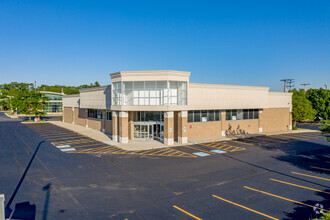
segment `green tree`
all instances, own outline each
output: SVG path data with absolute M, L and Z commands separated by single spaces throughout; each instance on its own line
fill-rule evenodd
M 311 103 L 306 97 L 304 90 L 298 90 L 300 91 L 294 90 L 293 89 L 292 104 L 292 115 L 294 123 L 294 126 L 296 126 L 296 122 L 298 121 L 299 122 L 307 120 L 314 120 L 315 118 L 316 111 L 312 108 L 312 104 Z
M 36 92 L 33 90 L 29 90 L 31 91 L 25 91 L 18 94 L 15 100 L 16 108 L 17 106 L 17 111 L 24 114 L 29 115 L 31 121 L 31 115 L 39 116 L 43 116 L 47 114 L 44 112 L 46 101 L 50 100 L 42 93 Z
M 325 90 L 326 89 L 321 88 L 319 89 L 309 89 L 306 93 L 306 95 L 307 99 L 311 102 L 313 107 L 316 111 L 316 115 L 317 119 L 323 118 L 322 119 L 326 120 L 330 118 L 330 93 Z

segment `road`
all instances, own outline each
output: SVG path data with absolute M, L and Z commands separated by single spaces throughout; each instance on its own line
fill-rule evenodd
M 232 141 L 175 147 L 160 150 L 134 152 L 124 151 L 47 123 L 29 125 L 21 124 L 19 120 L 9 119 L 0 112 L 0 159 L 1 163 L 0 178 L 0 193 L 4 193 L 6 198 L 7 214 L 18 217 L 23 216 L 27 219 L 307 219 L 317 217 L 321 206 L 325 209 L 330 210 L 329 196 L 330 166 L 329 144 L 320 133 L 307 133 L 261 137 Z M 67 148 L 56 148 L 64 145 L 71 145 Z M 75 149 L 66 152 L 62 149 Z

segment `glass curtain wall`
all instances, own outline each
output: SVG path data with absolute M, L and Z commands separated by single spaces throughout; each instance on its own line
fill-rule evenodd
M 113 83 L 113 105 L 126 105 L 130 106 L 135 105 L 187 105 L 187 82 L 169 81 L 129 81 L 125 82 L 119 82 Z

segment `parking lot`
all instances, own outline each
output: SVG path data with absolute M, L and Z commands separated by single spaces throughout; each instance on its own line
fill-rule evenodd
M 35 219 L 40 219 L 46 216 L 50 219 L 254 219 L 308 219 L 318 217 L 321 210 L 330 210 L 329 197 L 330 165 L 329 144 L 320 133 L 303 133 L 256 137 L 222 142 L 215 142 L 142 151 L 125 151 L 70 131 L 46 123 L 29 125 L 20 124 L 16 121 L 7 121 L 0 122 L 0 155 L 3 167 L 0 173 L 0 190 L 5 194 L 7 205 L 15 211 L 19 204 L 26 202 L 35 206 Z M 26 176 L 22 181 L 22 174 L 28 169 Z

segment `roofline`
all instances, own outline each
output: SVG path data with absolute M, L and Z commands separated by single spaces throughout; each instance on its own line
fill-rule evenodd
M 104 90 L 110 86 L 111 85 L 105 85 L 107 86 L 95 87 L 83 89 L 80 89 L 79 92 L 82 93 L 86 92 L 95 91 Z
M 269 87 L 265 87 L 251 86 L 233 85 L 216 84 L 212 84 L 194 83 L 189 83 L 189 87 L 202 88 L 200 87 L 207 88 L 215 88 L 232 89 L 242 89 L 259 90 L 269 90 Z
M 41 93 L 46 93 L 53 94 L 62 95 L 63 97 L 64 93 L 60 93 L 47 91 L 38 91 Z

